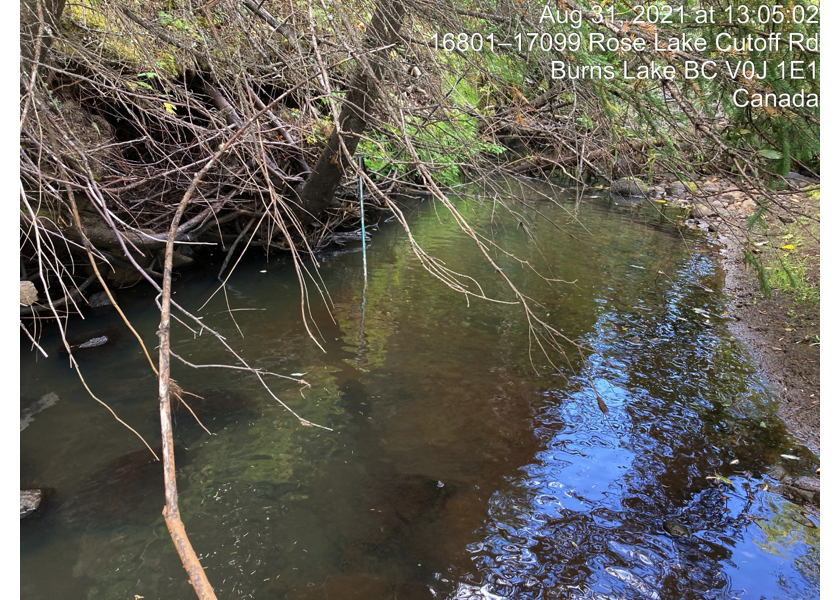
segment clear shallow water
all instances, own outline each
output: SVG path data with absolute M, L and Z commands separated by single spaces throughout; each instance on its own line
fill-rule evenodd
M 312 303 L 325 353 L 305 336 L 296 275 L 285 258 L 244 260 L 228 283 L 227 299 L 220 293 L 199 313 L 254 365 L 281 374 L 306 373 L 307 390 L 281 379 L 268 379 L 274 393 L 308 419 L 334 428 L 333 432 L 301 427 L 248 374 L 175 366 L 173 376 L 184 389 L 204 396 L 191 403 L 215 436 L 206 436 L 185 413 L 177 415 L 180 505 L 188 531 L 220 598 L 819 598 L 819 517 L 763 488 L 777 480 L 780 466 L 793 473 L 813 473 L 818 465 L 807 451 L 792 444 L 774 413 L 773 400 L 742 347 L 727 330 L 714 249 L 683 238 L 641 213 L 593 198 L 579 206 L 578 222 L 570 217 L 574 197 L 551 191 L 555 204 L 523 191 L 556 226 L 537 216 L 528 223 L 531 233 L 491 204 L 460 203 L 474 225 L 548 277 L 574 283 L 550 283 L 499 253 L 499 263 L 528 296 L 542 302 L 538 314 L 585 347 L 551 366 L 529 338 L 521 308 L 470 300 L 447 289 L 421 267 L 400 228 L 384 224 L 369 249 L 363 332 L 361 254 L 358 246 L 320 256 L 333 313 Z M 50 392 L 56 395 L 21 433 L 21 485 L 54 488 L 47 512 L 21 527 L 21 598 L 192 598 L 162 519 L 162 477 L 137 440 L 88 397 L 50 333 L 41 338 L 51 358 L 38 358 L 22 344 L 21 387 L 23 411 Z M 153 443 L 158 436 L 155 378 L 128 333 L 78 357 L 92 390 Z M 488 295 L 510 300 L 507 290 L 442 208 L 424 202 L 409 212 L 416 241 L 452 268 L 477 277 Z M 118 296 L 151 349 L 158 321 L 152 295 L 137 288 Z M 172 350 L 195 364 L 230 362 L 211 339 L 180 329 Z M 187 273 L 177 283 L 175 300 L 197 311 L 216 288 L 213 278 Z M 90 314 L 82 327 L 93 334 L 119 324 L 114 314 Z M 671 518 L 690 529 L 690 538 L 673 537 L 662 525 Z

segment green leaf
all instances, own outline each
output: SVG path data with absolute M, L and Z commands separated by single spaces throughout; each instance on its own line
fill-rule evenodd
M 727 484 L 734 487 L 734 485 L 731 480 L 724 476 L 717 474 L 713 475 L 715 476 L 707 476 L 706 479 L 712 480 L 716 480 Z
M 758 151 L 758 154 L 763 157 L 768 159 L 775 160 L 783 158 L 783 154 L 773 149 L 766 148 Z

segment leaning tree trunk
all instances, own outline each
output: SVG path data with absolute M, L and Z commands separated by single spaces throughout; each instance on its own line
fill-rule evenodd
M 376 89 L 383 72 L 383 58 L 373 53 L 369 56 L 370 71 L 359 65 L 353 79 L 336 126 L 310 175 L 299 194 L 302 207 L 308 214 L 308 219 L 316 219 L 330 206 L 349 162 L 348 157 L 341 152 L 340 143 L 342 138 L 350 155 L 354 154 L 360 140 L 360 135 L 364 132 L 375 97 Z M 395 44 L 405 14 L 405 6 L 401 0 L 379 0 L 364 39 L 365 50 Z

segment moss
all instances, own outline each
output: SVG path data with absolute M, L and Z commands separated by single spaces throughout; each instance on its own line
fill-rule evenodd
M 623 195 L 646 195 L 650 192 L 650 188 L 645 182 L 638 178 L 634 177 L 623 177 L 612 182 L 609 190 L 613 193 Z
M 157 71 L 177 77 L 184 69 L 172 46 L 151 38 L 139 29 L 137 25 L 118 14 L 108 5 L 102 4 L 97 0 L 80 0 L 68 4 L 62 15 L 61 26 L 70 38 L 76 38 L 108 60 L 116 62 L 138 72 Z M 59 48 L 70 55 L 74 49 L 68 44 L 61 44 L 59 39 Z M 184 32 L 173 31 L 173 35 Z
M 132 36 L 128 35 L 121 20 L 105 13 L 97 0 L 82 0 L 78 2 L 68 3 L 62 17 L 61 27 L 70 34 L 78 31 L 86 38 L 101 32 L 102 35 L 96 36 L 96 46 L 103 56 L 123 63 L 137 64 L 142 61 L 144 54 L 141 47 Z
M 107 20 L 99 6 L 99 2 L 94 0 L 80 0 L 80 1 L 67 4 L 62 16 L 63 22 L 75 26 L 80 26 L 89 29 L 104 31 L 109 29 Z

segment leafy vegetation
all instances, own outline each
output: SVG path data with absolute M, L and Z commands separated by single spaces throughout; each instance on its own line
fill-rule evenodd
M 818 239 L 819 235 L 815 228 L 806 228 L 801 224 L 787 226 L 779 236 L 783 244 L 771 254 L 764 269 L 767 274 L 767 284 L 770 289 L 790 296 L 796 304 L 818 307 L 820 298 L 819 282 L 814 280 L 809 268 L 808 259 L 804 257 L 802 251 L 806 244 L 805 235 L 812 236 L 812 239 Z

